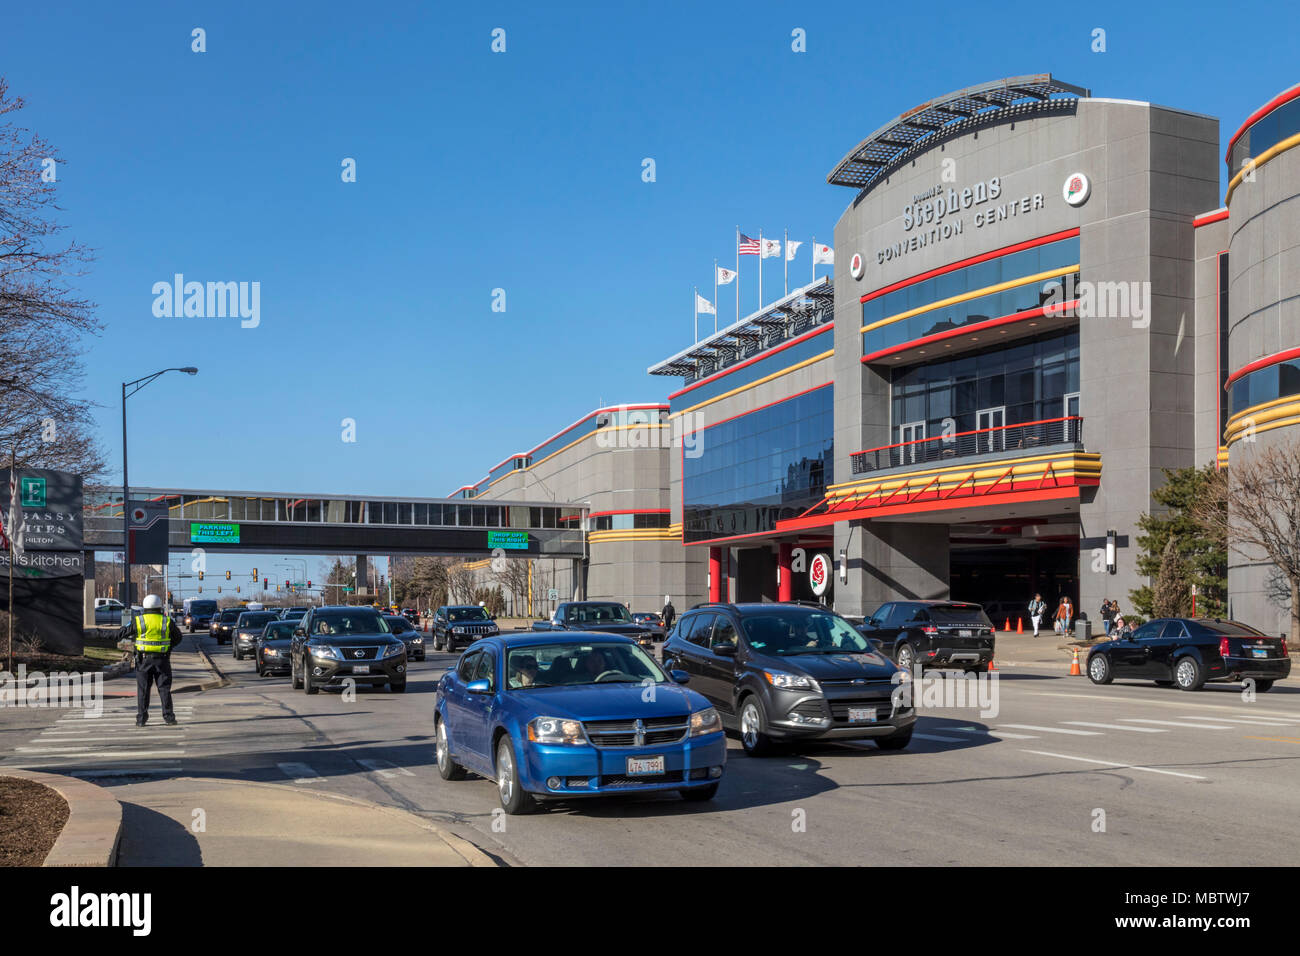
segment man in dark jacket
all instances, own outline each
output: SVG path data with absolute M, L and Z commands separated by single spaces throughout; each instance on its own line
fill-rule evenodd
M 671 630 L 676 617 L 676 612 L 669 595 L 665 596 L 666 603 L 661 613 L 665 635 Z
M 171 692 L 172 674 L 170 664 L 170 652 L 182 641 L 182 636 L 174 621 L 163 614 L 160 597 L 151 594 L 144 598 L 142 612 L 132 611 L 129 622 L 121 627 L 117 638 L 133 640 L 135 645 L 137 682 L 137 711 L 136 726 L 141 727 L 147 724 L 152 684 L 157 684 L 165 725 L 176 725 Z

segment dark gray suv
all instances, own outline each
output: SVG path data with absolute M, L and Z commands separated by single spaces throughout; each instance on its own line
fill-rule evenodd
M 745 751 L 754 757 L 766 754 L 777 740 L 842 739 L 872 739 L 884 750 L 900 749 L 909 745 L 917 715 L 909 694 L 896 693 L 912 676 L 894 664 L 845 619 L 819 606 L 768 604 L 698 604 L 680 618 L 662 649 L 665 669 L 686 671 L 692 689 L 706 697 L 719 713 L 725 726 L 738 731 Z
M 302 688 L 307 694 L 316 694 L 322 686 L 340 686 L 350 678 L 358 684 L 387 684 L 392 692 L 405 692 L 407 680 L 407 656 L 405 642 L 392 634 L 382 616 L 374 608 L 347 606 L 326 606 L 311 609 L 296 626 L 290 647 L 291 684 L 294 689 Z

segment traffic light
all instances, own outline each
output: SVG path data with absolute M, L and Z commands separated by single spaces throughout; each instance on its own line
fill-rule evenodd
M 241 593 L 241 587 L 239 586 L 238 585 L 236 589 L 237 593 Z
M 259 577 L 258 569 L 255 566 L 252 570 L 251 576 L 255 584 Z
M 290 589 L 291 585 L 291 583 L 287 578 L 284 583 L 284 586 L 286 590 Z
M 227 581 L 231 580 L 231 573 L 230 569 L 225 571 L 225 577 Z
M 218 594 L 222 593 L 222 588 L 219 584 L 217 591 Z
M 198 580 L 203 582 L 204 578 L 204 571 L 200 570 L 199 572 L 198 570 Z
M 268 587 L 269 585 L 268 579 L 264 577 L 262 580 L 262 585 L 264 589 Z
M 201 593 L 203 592 L 203 588 L 200 584 L 197 589 L 197 593 Z
M 310 580 L 309 579 L 307 582 L 307 588 L 311 590 L 312 584 Z
M 170 589 L 167 593 L 167 599 L 168 604 L 173 603 L 173 595 Z

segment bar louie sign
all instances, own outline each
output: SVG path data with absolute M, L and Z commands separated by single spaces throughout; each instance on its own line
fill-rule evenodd
M 1000 177 L 996 176 L 961 189 L 937 185 L 913 198 L 903 209 L 902 219 L 904 232 L 910 234 L 898 242 L 879 249 L 876 254 L 877 263 L 882 265 L 929 246 L 963 234 L 966 222 L 963 212 L 975 210 L 969 218 L 974 230 L 1008 219 L 1020 217 L 1044 208 L 1043 193 L 1028 194 L 1012 199 L 1003 199 Z

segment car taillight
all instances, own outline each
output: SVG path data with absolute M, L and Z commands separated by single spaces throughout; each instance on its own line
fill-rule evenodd
M 939 633 L 938 628 L 931 624 L 921 626 L 922 632 L 928 635 L 935 635 Z
M 1219 643 L 1219 652 L 1221 657 L 1226 659 L 1230 656 L 1229 639 L 1226 637 L 1222 637 Z
M 1288 646 L 1285 637 L 1281 637 L 1281 655 L 1284 657 L 1288 656 L 1289 654 Z

